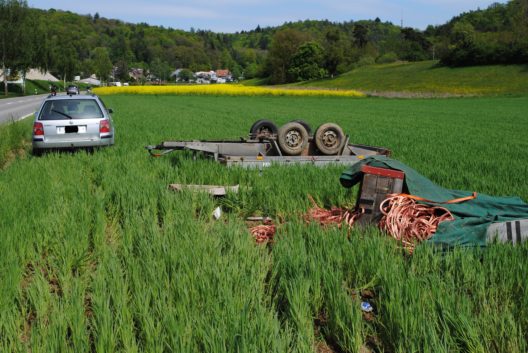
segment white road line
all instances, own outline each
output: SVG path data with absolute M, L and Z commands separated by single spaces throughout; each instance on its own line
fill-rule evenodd
M 35 113 L 32 113 L 28 114 L 24 116 L 17 119 L 16 120 L 16 121 L 20 121 L 25 119 L 34 114 Z

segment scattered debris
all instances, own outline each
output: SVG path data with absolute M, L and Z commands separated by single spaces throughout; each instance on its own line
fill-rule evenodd
M 213 212 L 213 218 L 214 216 L 215 220 L 217 220 L 221 217 L 222 213 L 222 211 L 221 207 L 217 207 Z
M 372 306 L 369 302 L 365 301 L 363 301 L 362 303 L 361 301 L 361 306 L 360 306 L 362 311 L 368 313 L 372 312 L 373 311 L 373 307 Z
M 268 217 L 260 216 L 251 216 L 246 218 L 246 221 L 253 222 L 262 222 L 266 223 L 268 222 L 272 222 L 272 218 Z
M 225 196 L 229 192 L 238 193 L 239 189 L 239 185 L 231 186 L 207 185 L 178 184 L 170 184 L 168 189 L 174 190 L 180 192 L 184 190 L 188 190 L 196 192 L 206 192 L 214 196 Z
M 307 195 L 313 206 L 304 217 L 305 221 L 308 222 L 315 221 L 324 226 L 331 224 L 336 224 L 340 227 L 342 223 L 346 223 L 350 228 L 361 214 L 361 211 L 351 210 L 353 211 L 343 208 L 333 207 L 329 210 L 319 207 L 316 202 L 311 195 Z
M 379 228 L 387 233 L 402 243 L 405 248 L 411 253 L 417 243 L 429 239 L 435 232 L 440 222 L 446 221 L 454 219 L 452 215 L 447 209 L 437 206 L 431 206 L 417 203 L 414 196 L 403 194 L 390 194 L 380 205 L 382 217 L 378 224 Z M 353 211 L 345 208 L 333 207 L 330 210 L 319 207 L 311 195 L 307 195 L 313 206 L 304 217 L 306 222 L 316 221 L 323 226 L 334 224 L 340 227 L 344 224 L 351 228 L 362 216 L 365 212 L 365 209 L 356 207 Z

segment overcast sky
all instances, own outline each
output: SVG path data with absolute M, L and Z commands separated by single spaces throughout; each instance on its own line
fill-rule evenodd
M 28 0 L 29 6 L 44 9 L 52 8 L 66 10 L 82 14 L 94 14 L 98 12 L 100 16 L 134 23 L 145 22 L 149 24 L 188 30 L 192 27 L 196 29 L 207 29 L 217 32 L 233 32 L 254 29 L 258 24 L 262 27 L 279 25 L 285 22 L 309 19 L 327 19 L 331 21 L 343 21 L 379 18 L 383 21 L 390 21 L 398 25 L 403 18 L 403 25 L 423 29 L 429 24 L 442 24 L 461 12 L 485 8 L 495 1 L 463 0 L 335 0 L 202 0 L 180 0 L 176 1 L 164 0 L 86 0 L 82 1 L 60 0 Z

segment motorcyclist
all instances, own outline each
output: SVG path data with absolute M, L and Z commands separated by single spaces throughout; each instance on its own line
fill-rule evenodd
M 51 93 L 52 96 L 56 96 L 57 92 L 57 87 L 54 85 L 52 85 L 50 89 Z

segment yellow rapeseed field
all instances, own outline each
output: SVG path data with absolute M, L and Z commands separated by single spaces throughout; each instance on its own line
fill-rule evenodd
M 353 90 L 310 89 L 293 89 L 245 86 L 236 84 L 217 84 L 215 85 L 182 85 L 160 86 L 138 86 L 116 87 L 103 87 L 94 89 L 94 93 L 100 95 L 123 94 L 140 94 L 163 95 L 201 95 L 232 96 L 297 96 L 350 97 L 365 97 L 364 93 Z

